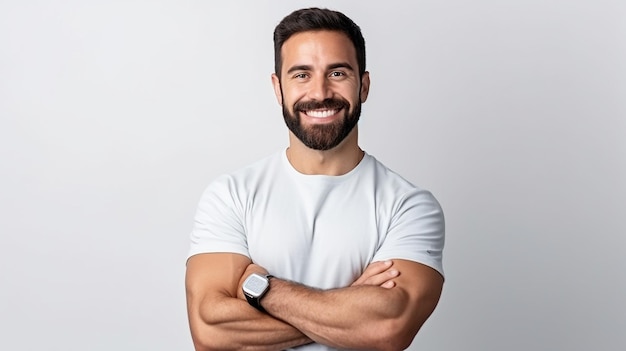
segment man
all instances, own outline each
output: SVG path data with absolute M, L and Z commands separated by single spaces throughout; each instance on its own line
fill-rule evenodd
M 357 137 L 361 104 L 367 99 L 370 83 L 369 73 L 365 69 L 365 43 L 358 26 L 340 12 L 313 8 L 296 11 L 285 18 L 274 30 L 275 70 L 271 80 L 289 130 L 289 145 L 287 149 L 234 173 L 220 177 L 210 184 L 199 203 L 187 267 L 186 283 L 189 319 L 193 341 L 197 350 L 280 350 L 294 348 L 301 350 L 365 349 L 370 350 L 399 350 L 407 348 L 438 302 L 443 284 L 441 259 L 444 239 L 444 221 L 440 206 L 430 193 L 409 183 L 359 148 Z

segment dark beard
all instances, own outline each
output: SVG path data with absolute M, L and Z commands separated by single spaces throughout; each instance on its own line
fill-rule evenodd
M 282 107 L 284 119 L 287 126 L 296 137 L 308 147 L 315 150 L 329 150 L 337 146 L 344 140 L 357 124 L 359 120 L 361 112 L 361 104 L 360 100 L 355 106 L 354 109 L 350 114 L 349 109 L 350 105 L 346 100 L 338 99 L 327 99 L 321 102 L 315 101 L 300 102 L 295 104 L 293 108 L 294 114 L 290 113 L 285 104 Z M 300 115 L 303 111 L 315 109 L 343 109 L 344 113 L 344 118 L 328 124 L 319 124 L 306 127 L 302 125 Z

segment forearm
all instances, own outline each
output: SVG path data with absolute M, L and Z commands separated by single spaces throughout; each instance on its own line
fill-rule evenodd
M 223 350 L 281 350 L 309 343 L 312 341 L 296 328 L 267 314 L 259 312 L 240 299 L 225 296 L 218 298 L 213 298 L 211 306 L 205 305 L 199 309 L 199 313 L 193 319 L 190 315 L 190 321 L 194 343 L 196 350 L 212 350 L 216 349 Z
M 338 348 L 361 349 L 381 349 L 393 344 L 388 338 L 393 337 L 398 333 L 402 333 L 401 325 L 406 324 L 404 312 L 409 302 L 408 296 L 401 288 L 387 289 L 377 286 L 355 286 L 346 288 L 323 291 L 314 289 L 301 285 L 273 278 L 270 291 L 262 301 L 262 305 L 271 315 L 292 325 L 317 342 Z
M 249 258 L 243 255 L 223 253 L 201 254 L 193 256 L 187 261 L 186 286 L 188 315 L 193 341 L 197 351 L 204 350 L 280 350 L 312 342 L 299 331 L 290 325 L 258 311 L 250 306 L 246 301 L 237 297 L 241 289 L 238 284 L 243 273 L 250 264 Z

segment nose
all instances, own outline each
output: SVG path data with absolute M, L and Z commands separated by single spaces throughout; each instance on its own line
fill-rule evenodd
M 310 99 L 320 101 L 327 99 L 332 97 L 332 93 L 328 79 L 324 76 L 320 76 L 312 79 L 311 80 L 308 94 Z

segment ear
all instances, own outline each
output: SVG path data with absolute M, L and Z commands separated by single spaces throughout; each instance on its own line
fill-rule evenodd
M 280 82 L 280 80 L 277 75 L 274 72 L 271 77 L 272 83 L 274 90 L 274 91 L 278 104 L 282 106 L 283 103 L 282 98 Z
M 369 73 L 367 70 L 363 75 L 361 79 L 361 84 L 360 99 L 361 103 L 364 103 L 367 99 L 369 93 L 370 83 L 370 78 Z

